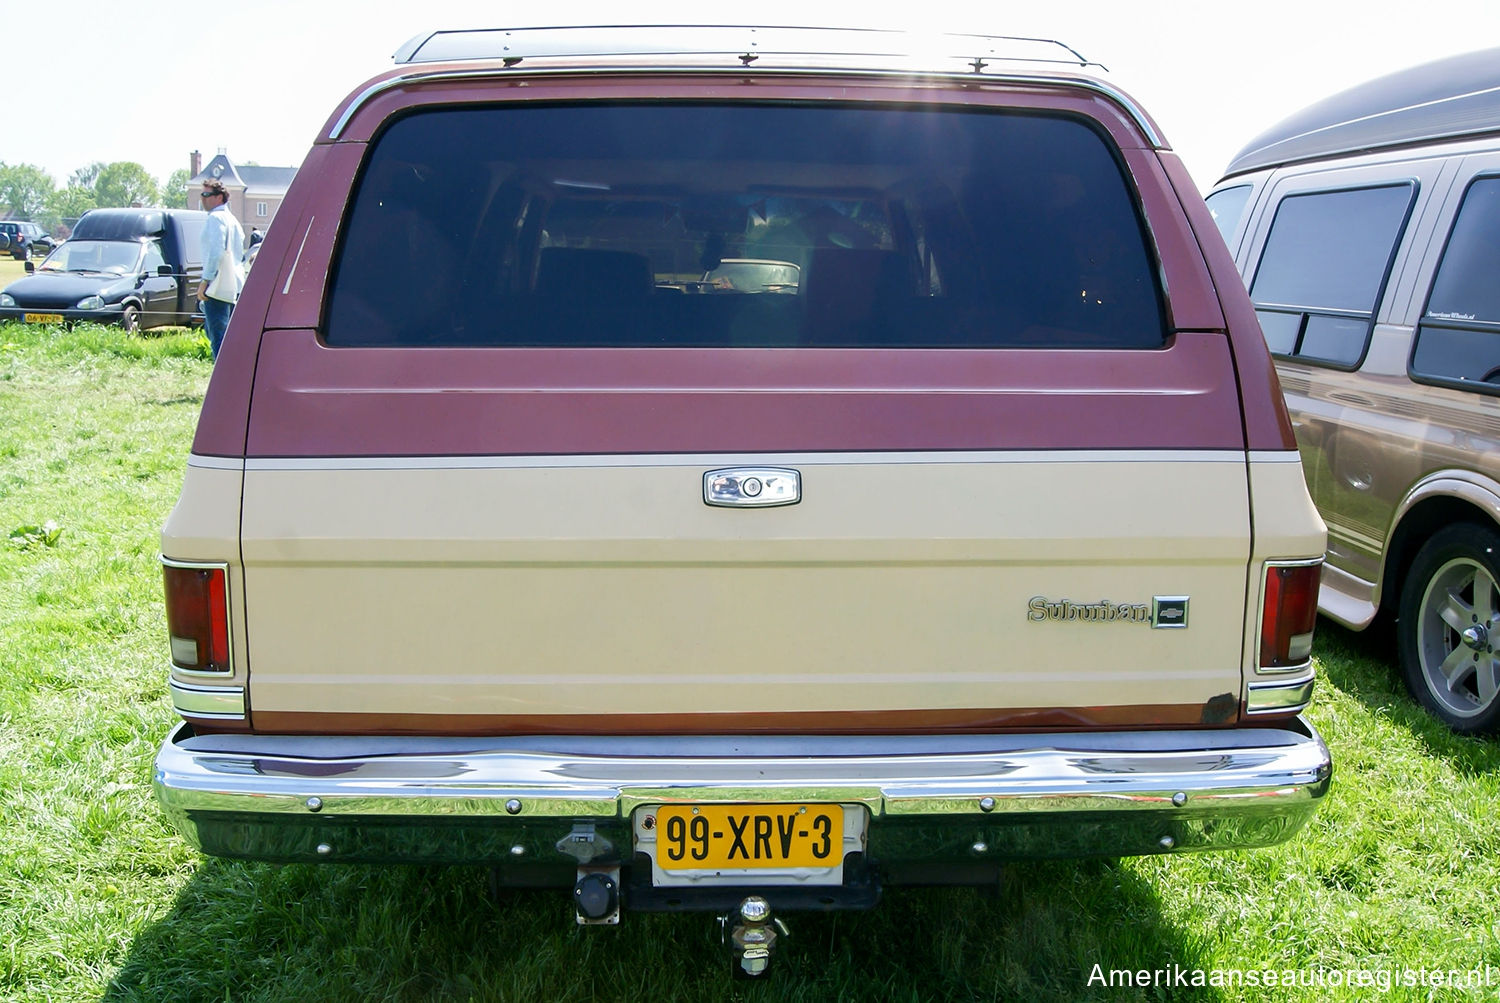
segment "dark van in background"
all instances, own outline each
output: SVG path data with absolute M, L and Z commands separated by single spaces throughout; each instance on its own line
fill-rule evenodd
M 91 209 L 76 224 L 72 238 L 59 246 L 40 265 L 26 264 L 28 276 L 9 285 L 0 294 L 0 321 L 17 320 L 29 323 L 116 323 L 129 330 L 200 323 L 194 292 L 202 267 L 198 243 L 208 214 L 198 210 L 140 209 Z

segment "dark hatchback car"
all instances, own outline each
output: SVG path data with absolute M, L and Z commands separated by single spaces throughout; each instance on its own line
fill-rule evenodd
M 201 267 L 198 241 L 207 213 L 193 210 L 94 209 L 79 220 L 72 237 L 38 265 L 27 264 L 28 275 L 0 290 L 0 319 L 36 323 L 66 323 L 89 322 L 120 325 L 130 331 L 168 325 L 189 325 L 198 320 L 193 292 Z
M 17 260 L 28 260 L 34 256 L 44 256 L 52 251 L 59 242 L 54 240 L 39 224 L 21 221 L 0 221 L 0 253 L 7 253 Z

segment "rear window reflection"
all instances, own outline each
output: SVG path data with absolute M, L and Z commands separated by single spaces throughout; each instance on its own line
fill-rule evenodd
M 1156 275 L 1132 195 L 1108 141 L 1082 121 L 1050 116 L 884 107 L 603 104 L 458 109 L 420 113 L 395 122 L 376 142 L 345 225 L 323 331 L 332 346 L 779 347 L 1159 347 L 1166 337 Z

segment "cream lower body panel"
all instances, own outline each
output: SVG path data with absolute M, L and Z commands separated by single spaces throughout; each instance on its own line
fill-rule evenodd
M 690 715 L 979 708 L 1121 707 L 1201 704 L 1242 694 L 1250 523 L 1246 458 L 1238 453 L 999 453 L 249 461 L 242 533 L 252 713 L 400 715 Z M 701 497 L 704 471 L 741 465 L 792 467 L 802 474 L 801 502 L 754 511 L 709 507 Z M 1190 597 L 1187 628 L 1159 630 L 1147 622 L 1033 619 L 1031 601 L 1149 605 L 1157 595 Z
M 251 460 L 246 471 L 242 537 L 253 712 L 329 715 L 684 715 L 982 708 L 1094 708 L 1207 703 L 1241 695 L 1249 530 L 1246 457 L 1235 453 L 1011 454 L 813 454 L 809 456 L 581 457 L 415 460 Z M 786 507 L 736 511 L 702 504 L 702 472 L 735 464 L 788 466 L 802 473 L 802 500 Z M 1189 627 L 1162 631 L 1147 622 L 1033 619 L 1032 600 L 1148 605 L 1159 596 L 1191 598 Z

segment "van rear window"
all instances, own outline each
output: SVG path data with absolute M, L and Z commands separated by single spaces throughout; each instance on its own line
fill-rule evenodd
M 1060 116 L 881 106 L 698 104 L 592 104 L 478 107 L 422 112 L 396 121 L 374 142 L 345 223 L 322 327 L 329 346 L 772 347 L 1025 347 L 1154 348 L 1164 343 L 1165 327 L 1155 267 L 1131 190 L 1108 139 L 1084 122 Z

